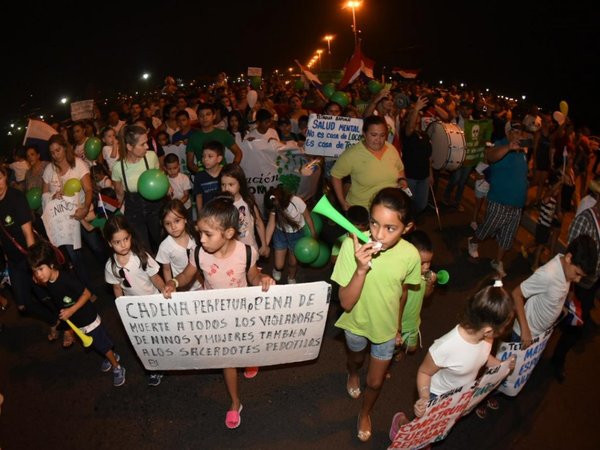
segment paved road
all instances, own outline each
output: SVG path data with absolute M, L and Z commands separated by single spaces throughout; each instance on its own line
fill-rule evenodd
M 231 431 L 225 428 L 223 421 L 228 402 L 220 371 L 171 373 L 158 388 L 146 387 L 143 370 L 126 338 L 111 297 L 98 275 L 93 280 L 101 295 L 96 303 L 127 368 L 127 384 L 119 388 L 112 388 L 110 375 L 99 372 L 101 358 L 92 352 L 88 354 L 78 345 L 68 350 L 46 341 L 46 327 L 34 320 L 18 317 L 13 306 L 0 319 L 7 327 L 0 335 L 0 388 L 6 398 L 0 418 L 0 445 L 2 449 L 214 449 L 229 448 L 280 449 L 387 448 L 390 417 L 399 410 L 410 411 L 415 395 L 415 374 L 428 346 L 456 323 L 458 314 L 468 297 L 491 271 L 489 261 L 494 253 L 490 241 L 480 247 L 481 261 L 475 264 L 468 259 L 465 246 L 470 213 L 444 212 L 442 232 L 438 230 L 433 212 L 428 212 L 421 227 L 430 232 L 435 247 L 434 268 L 448 270 L 452 276 L 449 285 L 438 290 L 423 310 L 423 350 L 392 367 L 392 378 L 386 383 L 372 418 L 374 435 L 370 443 L 362 444 L 355 438 L 358 403 L 345 393 L 345 359 L 342 335 L 332 324 L 341 312 L 338 303 L 331 304 L 320 357 L 313 362 L 263 368 L 254 380 L 239 379 L 244 406 L 241 428 Z M 551 377 L 547 359 L 555 338 L 522 393 L 514 399 L 500 397 L 501 409 L 490 413 L 484 422 L 472 414 L 459 422 L 446 440 L 435 447 L 442 449 L 535 449 L 600 449 L 596 420 L 600 394 L 595 378 L 600 371 L 600 341 L 597 334 L 577 349 L 569 360 L 567 381 L 561 386 Z M 508 255 L 506 284 L 510 289 L 529 274 L 529 266 L 516 251 Z M 301 272 L 299 282 L 328 279 L 329 267 L 320 270 L 306 269 Z M 532 239 L 525 230 L 521 230 L 518 240 Z M 90 256 L 90 271 L 96 268 Z

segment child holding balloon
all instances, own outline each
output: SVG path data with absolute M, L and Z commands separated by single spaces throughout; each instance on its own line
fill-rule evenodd
M 275 254 L 274 259 L 273 277 L 276 281 L 280 281 L 288 250 L 288 284 L 296 284 L 297 260 L 294 252 L 296 245 L 304 235 L 303 226 L 307 225 L 313 238 L 316 239 L 317 235 L 313 221 L 304 201 L 300 197 L 290 194 L 281 184 L 276 187 L 272 187 L 265 193 L 265 209 L 269 211 L 269 215 L 266 232 L 266 241 L 268 246 L 272 239 Z M 314 248 L 319 249 L 318 244 Z
M 196 249 L 189 259 L 189 263 L 183 272 L 168 281 L 163 291 L 164 298 L 170 298 L 172 293 L 181 285 L 186 285 L 192 281 L 200 270 L 205 280 L 205 289 L 220 289 L 261 285 L 264 292 L 275 282 L 272 278 L 261 273 L 256 265 L 258 257 L 255 249 L 242 243 L 236 239 L 237 230 L 239 225 L 239 213 L 230 194 L 223 193 L 208 202 L 201 210 L 198 220 L 198 226 L 201 236 L 201 246 Z M 239 396 L 237 378 L 237 368 L 223 368 L 226 387 L 231 400 L 231 405 L 226 415 L 225 423 L 228 429 L 234 429 L 240 426 L 242 406 Z
M 367 376 L 367 384 L 357 423 L 357 438 L 364 443 L 370 439 L 372 432 L 370 415 L 382 388 L 387 370 L 393 356 L 399 325 L 400 301 L 403 291 L 409 285 L 419 285 L 421 278 L 421 263 L 418 250 L 402 238 L 413 226 L 410 210 L 410 198 L 401 190 L 394 188 L 384 188 L 377 193 L 371 203 L 370 216 L 370 232 L 372 241 L 360 246 L 356 236 L 346 239 L 342 245 L 331 279 L 340 285 L 339 294 L 340 302 L 345 311 L 335 325 L 344 330 L 348 350 L 347 357 L 347 377 L 346 390 L 352 398 L 357 399 L 361 394 L 359 371 L 364 362 L 369 343 L 371 356 Z

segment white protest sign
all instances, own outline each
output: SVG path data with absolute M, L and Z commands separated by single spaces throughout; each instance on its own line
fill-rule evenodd
M 304 146 L 306 154 L 331 157 L 337 157 L 348 147 L 360 141 L 362 137 L 362 132 L 363 120 L 361 119 L 339 116 L 335 116 L 314 114 L 310 114 L 309 119 L 306 140 Z
M 94 114 L 94 100 L 84 100 L 86 101 L 73 102 L 70 104 L 71 112 L 71 119 L 74 121 L 86 119 L 92 119 Z
M 262 75 L 262 68 L 260 67 L 248 67 L 247 71 L 247 75 L 250 76 L 257 76 L 261 77 Z
M 487 369 L 481 378 L 470 384 L 445 393 L 430 401 L 424 415 L 400 427 L 392 444 L 388 449 L 419 449 L 431 443 L 443 440 L 460 417 L 467 414 L 501 383 L 509 372 L 509 360 L 498 366 Z
M 186 144 L 173 145 L 175 144 L 170 144 L 162 147 L 165 154 L 165 156 L 169 154 L 173 153 L 177 155 L 180 163 L 180 172 L 189 175 L 189 171 L 187 167 L 186 150 Z
M 260 287 L 195 291 L 173 294 L 173 298 L 167 300 L 161 295 L 119 297 L 116 301 L 117 308 L 132 345 L 145 368 L 149 370 L 185 370 L 236 367 L 266 366 L 316 359 L 319 354 L 329 306 L 330 285 L 325 282 L 272 286 L 264 293 Z
M 52 199 L 45 205 L 42 217 L 43 222 L 50 242 L 56 246 L 67 245 L 71 245 L 76 249 L 81 248 L 81 241 L 80 222 L 72 218 L 79 204 L 79 200 L 78 196 L 67 197 L 63 195 L 62 199 Z
M 521 349 L 521 345 L 518 341 L 509 343 L 501 342 L 496 357 L 503 361 L 514 355 L 516 356 L 516 365 L 514 371 L 504 381 L 500 387 L 499 391 L 509 396 L 513 397 L 517 395 L 523 387 L 531 375 L 541 356 L 553 331 L 553 327 L 541 335 L 534 338 L 531 346 L 526 349 Z

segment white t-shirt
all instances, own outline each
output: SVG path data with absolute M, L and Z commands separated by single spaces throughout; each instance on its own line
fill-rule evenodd
M 238 240 L 253 247 L 254 249 L 258 249 L 258 247 L 255 236 L 255 222 L 254 217 L 247 203 L 241 198 L 233 204 L 238 208 L 239 214 Z
M 113 146 L 111 144 L 110 146 L 106 145 L 102 147 L 102 151 L 103 157 L 110 171 L 112 171 L 113 167 L 115 163 L 119 158 L 118 152 L 117 151 L 117 155 L 114 159 L 110 156 L 113 150 Z
M 483 340 L 475 344 L 467 342 L 459 333 L 459 326 L 457 325 L 449 332 L 443 336 L 435 340 L 429 349 L 429 352 L 435 364 L 441 369 L 433 375 L 431 379 L 430 392 L 437 395 L 440 395 L 448 391 L 465 385 L 475 380 L 477 376 L 479 369 L 487 362 L 492 346 L 490 342 Z
M 204 285 L 205 289 L 221 289 L 243 287 L 247 287 L 246 258 L 246 247 L 244 243 L 236 240 L 235 242 L 236 246 L 232 255 L 226 258 L 218 258 L 201 248 L 199 255 L 200 268 L 204 278 Z M 251 246 L 251 258 L 250 267 L 254 266 L 258 258 L 258 252 Z M 192 252 L 189 261 L 195 268 L 196 266 L 194 255 Z
M 293 229 L 290 225 L 286 225 L 283 231 L 287 233 L 291 233 L 295 232 L 299 230 L 304 226 L 305 222 L 304 218 L 303 213 L 306 209 L 306 204 L 302 199 L 297 196 L 293 196 L 291 199 L 286 211 L 290 218 L 298 223 L 298 229 Z M 277 228 L 281 229 L 278 225 Z
M 64 175 L 60 176 L 57 171 L 55 165 L 51 163 L 46 166 L 42 176 L 44 183 L 48 184 L 49 188 L 49 192 L 52 196 L 57 192 L 62 191 L 64 185 L 68 180 L 73 179 L 81 180 L 86 174 L 89 174 L 89 168 L 81 159 L 76 157 L 74 167 L 70 167 Z M 80 203 L 85 202 L 85 193 L 82 187 L 79 196 Z
M 133 296 L 138 295 L 151 295 L 161 293 L 153 284 L 151 277 L 157 274 L 160 268 L 158 263 L 147 253 L 147 266 L 145 272 L 141 266 L 141 262 L 138 256 L 131 253 L 130 257 L 126 265 L 122 267 L 124 269 L 125 277 L 131 286 L 127 288 L 124 284 L 124 279 L 118 276 L 120 266 L 115 261 L 113 273 L 113 263 L 112 258 L 109 258 L 105 266 L 105 281 L 110 285 L 119 284 L 123 290 L 124 294 Z
M 263 140 L 268 142 L 274 139 L 276 142 L 280 142 L 279 137 L 276 130 L 270 127 L 266 132 L 266 133 L 262 134 L 256 129 L 251 131 L 246 134 L 245 139 L 252 137 L 258 140 Z
M 193 187 L 190 179 L 190 177 L 182 173 L 178 173 L 178 175 L 174 178 L 168 177 L 170 185 L 173 190 L 173 199 L 182 199 L 186 191 L 190 191 Z M 192 203 L 191 199 L 191 195 L 189 195 L 187 200 L 184 204 L 185 208 L 188 209 L 191 207 Z
M 527 299 L 524 307 L 526 319 L 533 337 L 541 335 L 551 327 L 559 316 L 563 306 L 570 287 L 570 282 L 566 281 L 560 258 L 564 255 L 558 254 L 544 265 L 539 268 L 527 279 L 520 286 L 523 296 Z M 517 334 L 521 335 L 521 331 L 518 323 L 515 319 L 513 329 Z
M 169 235 L 161 242 L 156 257 L 156 261 L 161 264 L 170 264 L 173 278 L 174 277 L 182 273 L 187 266 L 190 256 L 193 256 L 193 252 L 197 245 L 193 238 L 190 237 L 185 248 L 180 245 Z M 203 289 L 199 281 L 195 280 L 192 284 L 189 290 L 196 290 Z

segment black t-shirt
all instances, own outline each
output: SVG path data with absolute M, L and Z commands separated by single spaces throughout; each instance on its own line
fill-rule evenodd
M 9 261 L 17 262 L 25 260 L 26 256 L 13 244 L 12 239 L 7 236 L 7 233 L 14 238 L 23 249 L 27 249 L 26 241 L 21 226 L 32 220 L 32 216 L 25 195 L 19 190 L 12 188 L 8 188 L 5 197 L 0 202 L 0 220 L 4 230 L 0 230 L 0 243 L 4 250 Z
M 402 134 L 402 159 L 404 166 L 406 177 L 415 180 L 422 180 L 427 178 L 430 174 L 429 168 L 432 151 L 431 143 L 426 135 L 424 136 L 415 131 L 410 136 L 406 136 L 404 132 Z
M 54 282 L 50 282 L 45 286 L 51 297 L 52 302 L 56 308 L 57 312 L 64 308 L 67 308 L 74 305 L 82 294 L 85 288 L 83 284 L 73 272 L 60 270 L 57 278 Z M 75 313 L 74 313 L 70 319 L 76 326 L 83 327 L 93 323 L 97 316 L 97 311 L 92 303 L 88 302 Z

